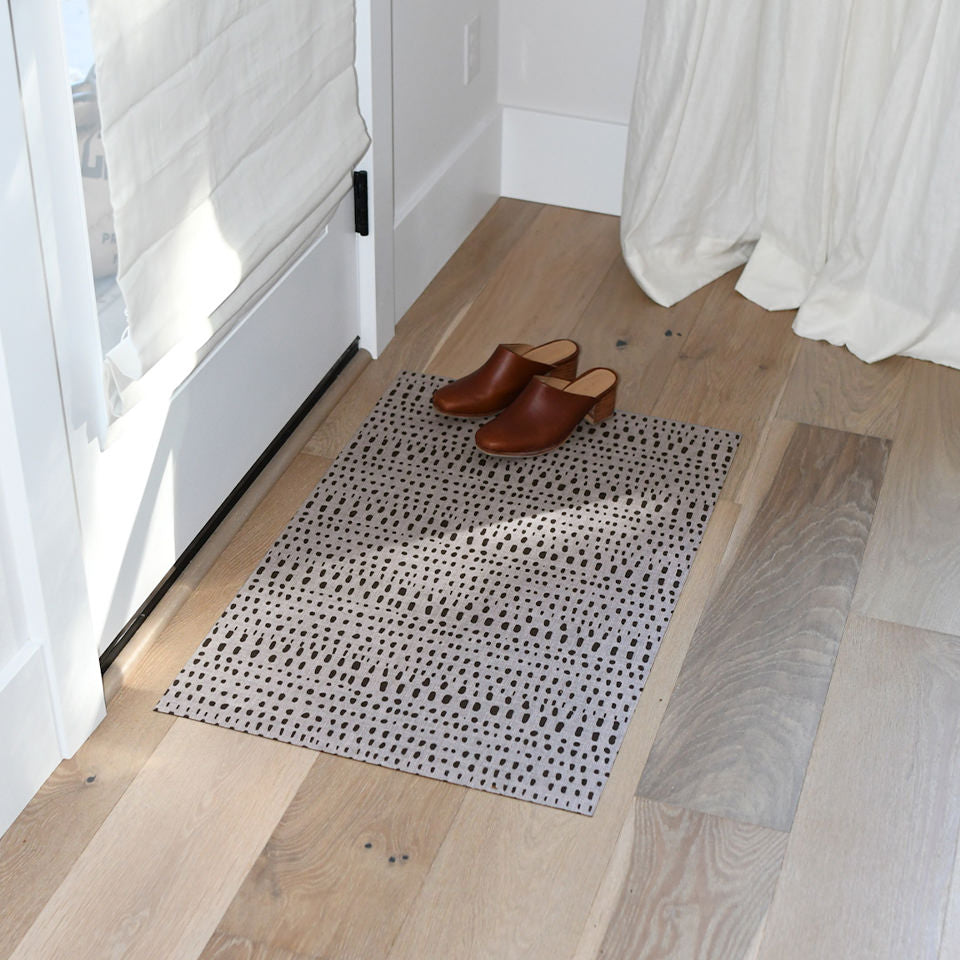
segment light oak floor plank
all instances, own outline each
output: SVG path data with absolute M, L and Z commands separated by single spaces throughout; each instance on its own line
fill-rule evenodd
M 854 617 L 848 622 L 825 707 L 760 953 L 760 960 L 936 960 L 960 825 L 960 639 Z
M 229 903 L 316 758 L 310 751 L 191 721 L 177 720 L 35 921 L 12 956 L 16 960 L 131 958 L 196 957 L 214 930 L 216 919 Z
M 636 812 L 631 808 L 625 817 L 615 846 L 594 899 L 571 960 L 596 960 L 609 927 L 616 917 L 620 899 L 630 873 L 635 833 Z
M 746 300 L 731 288 L 738 275 L 735 271 L 711 285 L 710 292 L 658 397 L 653 413 L 658 416 L 740 432 L 743 436 L 726 482 L 723 497 L 739 500 L 744 479 L 767 424 L 775 412 L 799 347 L 799 340 L 789 332 L 794 311 L 771 313 Z
M 960 633 L 960 498 L 960 370 L 919 362 L 912 366 L 886 478 L 853 607 L 863 615 L 950 634 Z
M 748 468 L 739 498 L 740 513 L 717 574 L 719 584 L 725 579 L 731 567 L 736 561 L 745 540 L 755 531 L 754 522 L 775 480 L 785 453 L 794 437 L 795 423 L 772 418 L 756 450 L 754 458 Z
M 632 809 L 634 788 L 688 644 L 713 585 L 714 572 L 739 511 L 734 503 L 718 503 L 614 766 L 593 818 L 472 790 L 468 791 L 423 887 L 389 955 L 392 960 L 418 960 L 428 957 L 496 958 L 500 960 L 552 960 L 573 955 L 627 815 Z
M 769 906 L 788 837 L 781 832 L 637 799 L 630 871 L 613 920 L 598 955 L 603 960 L 744 960 Z
M 568 208 L 545 207 L 507 256 L 470 308 L 459 328 L 427 365 L 424 371 L 454 377 L 464 376 L 484 361 L 499 342 L 538 343 L 557 338 L 568 338 L 619 254 L 619 220 Z
M 640 289 L 621 258 L 617 258 L 569 335 L 581 345 L 581 371 L 596 366 L 606 366 L 618 371 L 621 377 L 617 395 L 617 409 L 650 414 L 666 382 L 673 364 L 682 351 L 697 318 L 706 305 L 728 296 L 733 288 L 733 276 L 729 275 L 700 290 L 669 309 L 654 303 Z
M 728 573 L 703 615 L 637 790 L 642 796 L 775 829 L 789 830 L 851 599 L 882 478 L 887 454 L 887 441 L 798 424 L 772 484 Z
M 0 957 L 8 957 L 173 724 L 174 717 L 153 712 L 153 706 L 216 619 L 326 469 L 330 461 L 302 455 L 296 458 L 264 501 L 257 508 L 172 620 L 133 668 L 119 693 L 111 700 L 106 718 L 73 758 L 63 761 L 0 841 Z
M 822 341 L 802 340 L 796 362 L 790 376 L 777 413 L 781 418 L 868 435 L 893 438 L 911 366 L 920 362 L 903 357 L 894 357 L 872 364 L 865 363 L 848 351 Z
M 453 338 L 476 299 L 544 209 L 540 204 L 501 198 L 446 264 L 397 325 L 395 336 L 376 362 L 366 369 L 357 383 L 306 444 L 303 452 L 334 458 L 354 434 L 390 382 L 403 370 L 423 371 L 444 343 Z
M 216 934 L 210 940 L 204 953 L 205 960 L 316 960 L 316 958 L 292 953 L 281 948 L 257 943 L 242 937 Z
M 413 899 L 418 893 L 467 788 L 332 756 L 320 756 L 231 904 L 201 958 L 211 960 L 223 956 L 223 944 L 236 940 L 260 944 L 295 955 L 320 956 L 327 960 L 375 960 L 385 956 Z

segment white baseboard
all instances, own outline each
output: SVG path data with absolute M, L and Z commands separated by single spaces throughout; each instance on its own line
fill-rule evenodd
M 481 124 L 447 159 L 437 172 L 402 209 L 396 210 L 394 244 L 396 318 L 400 318 L 423 291 L 444 264 L 481 220 L 500 195 L 501 126 L 499 110 Z
M 0 763 L 4 776 L 0 782 L 0 836 L 4 833 L 60 761 L 62 757 L 49 697 L 45 693 L 50 689 L 42 652 L 38 644 L 16 653 L 0 673 L 0 723 L 5 733 L 0 749 Z
M 614 215 L 620 215 L 628 125 L 539 112 L 512 107 L 503 107 L 501 194 L 508 197 Z

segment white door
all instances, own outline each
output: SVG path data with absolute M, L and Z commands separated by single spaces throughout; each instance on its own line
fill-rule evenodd
M 78 517 L 65 432 L 19 89 L 9 19 L 0 7 L 0 288 L 4 293 L 0 315 L 0 772 L 0 834 L 4 831 L 63 756 L 71 756 L 104 715 L 95 633 L 88 606 Z
M 40 231 L 79 512 L 92 619 L 101 652 L 111 643 L 274 437 L 356 338 L 375 355 L 393 334 L 391 229 L 377 238 L 377 224 L 393 218 L 385 202 L 375 214 L 373 238 L 359 238 L 354 232 L 352 198 L 345 198 L 326 233 L 253 310 L 237 324 L 172 396 L 146 398 L 108 428 L 101 376 L 101 351 L 60 22 L 59 0 L 9 0 L 17 52 Z M 386 89 L 374 87 L 371 44 L 389 33 L 389 3 L 359 0 L 358 73 L 365 116 L 380 150 L 389 142 L 389 74 L 378 73 Z M 389 170 L 375 183 L 376 197 L 389 196 Z M 370 155 L 362 164 L 375 176 Z

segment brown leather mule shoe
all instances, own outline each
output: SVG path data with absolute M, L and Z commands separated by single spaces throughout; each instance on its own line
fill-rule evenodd
M 556 340 L 537 346 L 522 344 L 501 344 L 478 370 L 437 390 L 433 397 L 433 406 L 440 412 L 451 416 L 472 417 L 491 415 L 499 412 L 513 402 L 535 375 L 547 374 L 569 380 L 576 376 L 579 346 L 572 340 Z
M 593 368 L 571 382 L 540 376 L 533 379 L 515 401 L 496 418 L 479 429 L 476 434 L 476 445 L 482 452 L 502 456 L 530 456 L 551 451 L 560 446 L 584 417 L 595 424 L 609 417 L 614 411 L 618 378 L 615 372 L 607 368 Z

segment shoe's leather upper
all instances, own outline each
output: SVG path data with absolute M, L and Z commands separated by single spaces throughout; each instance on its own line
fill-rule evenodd
M 515 351 L 532 349 L 526 344 L 501 344 L 481 367 L 472 373 L 439 389 L 434 395 L 433 402 L 436 409 L 445 414 L 465 416 L 480 416 L 492 414 L 504 409 L 516 398 L 535 375 L 549 372 L 553 366 L 528 359 Z
M 563 442 L 581 420 L 597 402 L 597 397 L 567 392 L 537 377 L 531 380 L 515 401 L 493 420 L 480 428 L 476 435 L 476 444 L 483 452 L 498 454 L 530 454 L 551 449 Z

